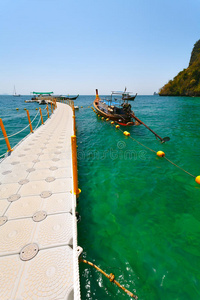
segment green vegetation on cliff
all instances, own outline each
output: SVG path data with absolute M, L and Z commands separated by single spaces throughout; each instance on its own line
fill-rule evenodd
M 169 81 L 166 85 L 161 88 L 159 92 L 159 95 L 164 96 L 200 96 L 200 40 L 195 43 L 195 44 L 191 54 L 190 62 L 188 68 L 181 71 L 178 75 L 174 77 L 174 79 Z

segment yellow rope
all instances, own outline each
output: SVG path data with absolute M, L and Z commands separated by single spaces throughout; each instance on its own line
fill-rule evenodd
M 194 178 L 196 178 L 196 176 L 195 176 L 184 169 L 177 165 L 173 162 L 164 156 L 164 157 L 167 161 L 181 170 L 187 174 Z M 143 144 L 131 136 L 130 137 L 130 138 L 139 144 L 152 152 L 157 153 L 156 151 Z M 119 130 L 123 133 L 124 131 L 120 128 L 117 129 Z
M 164 157 L 166 160 L 172 164 L 186 173 L 191 176 L 195 178 L 197 177 L 193 175 L 182 168 L 174 163 L 168 159 L 169 158 Z
M 167 158 L 165 157 L 164 157 L 167 161 L 181 170 L 187 174 L 194 178 L 196 178 L 196 176 L 195 176 L 184 169 L 177 165 L 173 162 Z M 152 152 L 157 153 L 156 151 L 150 148 L 138 141 L 134 138 L 131 136 L 130 137 L 130 138 L 139 144 L 146 148 Z M 123 134 L 123 129 L 122 131 L 120 127 L 119 129 Z
M 120 283 L 115 280 L 115 275 L 111 273 L 109 275 L 102 270 L 97 266 L 91 262 L 88 261 L 84 259 L 80 259 L 80 262 L 82 262 L 87 264 L 93 267 L 101 273 L 111 281 L 109 282 L 113 282 L 114 283 L 125 292 L 131 297 L 135 299 L 138 299 L 138 296 L 135 295 L 131 292 L 127 290 L 127 289 L 120 285 Z
M 156 151 L 148 147 L 135 139 L 131 136 L 130 137 L 131 139 L 135 141 L 139 144 L 151 151 L 155 153 L 156 153 Z M 120 127 L 119 129 L 123 134 L 123 129 L 122 131 Z

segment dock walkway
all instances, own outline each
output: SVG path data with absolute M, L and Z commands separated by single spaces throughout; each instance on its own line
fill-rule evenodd
M 51 299 L 62 299 L 71 300 L 80 298 L 78 256 L 77 239 L 77 222 L 75 214 L 76 197 L 72 191 L 73 185 L 71 142 L 71 137 L 74 133 L 73 128 L 73 112 L 71 107 L 62 103 L 57 103 L 58 107 L 49 119 L 32 134 L 31 134 L 18 145 L 11 154 L 0 163 L 0 300 Z

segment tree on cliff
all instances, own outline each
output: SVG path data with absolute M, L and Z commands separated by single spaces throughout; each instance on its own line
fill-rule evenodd
M 198 40 L 195 44 L 191 54 L 190 62 L 188 68 L 182 71 L 165 85 L 160 89 L 159 94 L 159 95 L 164 96 L 200 96 L 200 40 Z

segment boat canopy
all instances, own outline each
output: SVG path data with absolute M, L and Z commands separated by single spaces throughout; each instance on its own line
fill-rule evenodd
M 120 91 L 113 91 L 111 92 L 114 96 L 114 94 L 116 95 L 129 94 L 133 92 L 129 92 L 125 91 L 124 92 Z
M 49 95 L 54 93 L 52 92 L 32 92 L 32 94 L 37 95 L 44 95 L 48 94 Z

